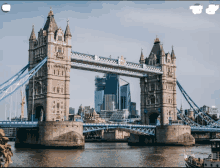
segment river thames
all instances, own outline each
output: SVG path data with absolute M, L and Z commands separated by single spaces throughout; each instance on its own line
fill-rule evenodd
M 13 154 L 12 159 L 13 163 L 8 166 L 13 167 L 185 167 L 184 160 L 184 151 L 186 151 L 186 154 L 190 154 L 194 153 L 196 157 L 206 158 L 211 152 L 210 145 L 199 145 L 187 147 L 181 146 L 142 146 L 136 147 L 132 146 L 128 146 L 127 143 L 86 143 L 84 149 L 72 149 L 68 150 L 56 149 L 25 149 L 21 148 L 17 149 L 14 146 L 15 142 L 9 142 L 12 147 Z

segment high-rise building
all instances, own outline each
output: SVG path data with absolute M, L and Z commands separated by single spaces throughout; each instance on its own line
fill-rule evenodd
M 137 114 L 136 115 L 137 112 L 136 107 L 136 103 L 135 102 L 131 102 L 131 114 L 132 116 L 136 116 Z
M 114 94 L 105 94 L 104 100 L 105 106 L 105 110 L 112 110 L 112 111 L 116 109 L 116 95 Z
M 120 94 L 121 110 L 123 109 L 127 109 L 131 114 L 131 99 L 130 88 L 130 84 L 126 81 L 120 78 L 119 80 L 120 86 Z
M 97 113 L 100 113 L 101 110 L 117 110 L 128 109 L 129 113 L 131 110 L 131 102 L 130 85 L 128 82 L 120 78 L 119 77 L 118 75 L 114 74 L 105 74 L 105 76 L 100 78 L 101 77 L 96 76 L 95 81 L 96 90 L 95 91 L 95 111 L 96 109 Z
M 75 115 L 75 108 L 69 107 L 69 114 Z

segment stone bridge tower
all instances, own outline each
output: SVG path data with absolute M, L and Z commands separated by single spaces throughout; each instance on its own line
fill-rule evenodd
M 159 39 L 156 38 L 152 49 L 148 58 L 144 59 L 143 53 L 141 53 L 140 62 L 142 64 L 157 66 L 161 66 L 163 73 L 162 75 L 149 75 L 145 78 L 140 78 L 141 94 L 141 120 L 142 124 L 156 124 L 158 118 L 160 118 L 160 125 L 156 126 L 155 138 L 156 142 L 161 144 L 184 145 L 190 145 L 195 144 L 195 139 L 191 134 L 191 130 L 190 126 L 186 125 L 172 124 L 172 121 L 177 121 L 176 98 L 176 58 L 173 47 L 171 53 L 165 53 Z
M 140 63 L 149 65 L 158 66 L 162 66 L 163 75 L 148 75 L 148 77 L 140 79 L 141 93 L 141 120 L 142 124 L 146 124 L 147 125 L 152 124 L 156 124 L 158 116 L 160 120 L 161 125 L 168 124 L 170 119 L 173 120 L 177 120 L 176 101 L 176 57 L 173 48 L 171 54 L 169 52 L 165 54 L 162 44 L 160 44 L 160 39 L 156 38 L 152 49 L 150 53 L 148 58 L 144 59 L 143 53 L 141 51 Z
M 48 59 L 44 66 L 37 72 L 34 78 L 29 81 L 29 87 L 28 110 L 28 119 L 36 121 L 64 121 L 68 120 L 69 112 L 69 101 L 70 97 L 69 90 L 70 75 L 71 51 L 71 34 L 69 26 L 69 23 L 67 23 L 65 34 L 62 29 L 58 27 L 54 18 L 54 15 L 52 9 L 48 14 L 47 20 L 45 24 L 43 30 L 42 27 L 38 33 L 38 37 L 35 36 L 34 27 L 32 29 L 31 35 L 29 41 L 29 60 L 30 66 L 29 70 L 36 66 L 40 61 L 46 57 L 48 57 Z

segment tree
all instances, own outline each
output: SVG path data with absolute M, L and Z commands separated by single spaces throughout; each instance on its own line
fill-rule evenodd
M 11 160 L 11 156 L 12 158 L 13 154 L 11 150 L 11 145 L 10 145 L 6 143 L 10 140 L 6 137 L 5 138 L 5 134 L 3 129 L 0 129 L 0 167 L 8 167 L 9 163 L 13 162 Z

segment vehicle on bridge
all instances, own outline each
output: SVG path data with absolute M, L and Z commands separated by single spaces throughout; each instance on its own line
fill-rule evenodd
M 196 159 L 194 155 L 190 156 L 184 155 L 186 166 L 186 167 L 193 168 L 198 168 L 215 167 L 220 167 L 220 139 L 214 139 L 209 141 L 211 141 L 211 148 L 212 154 L 209 155 L 208 158 L 203 159 L 197 158 Z

